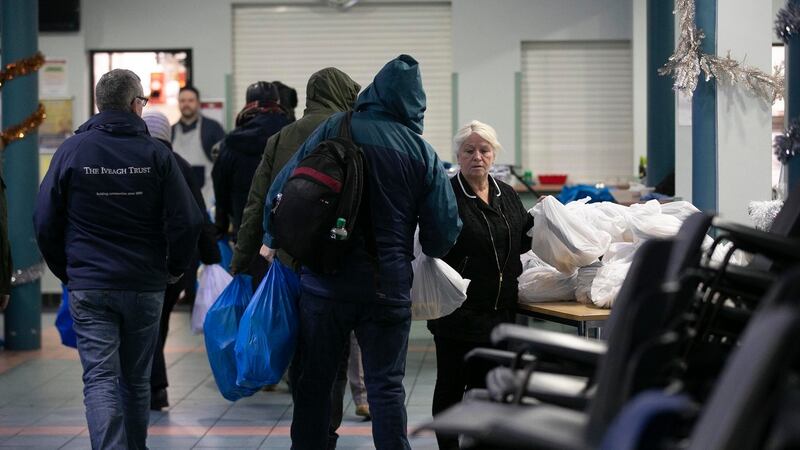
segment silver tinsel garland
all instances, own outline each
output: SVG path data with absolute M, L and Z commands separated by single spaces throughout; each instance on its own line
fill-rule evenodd
M 783 200 L 773 200 L 771 201 L 751 201 L 748 206 L 748 214 L 753 221 L 756 228 L 763 231 L 768 231 L 778 213 L 784 204 Z
M 695 0 L 677 0 L 675 14 L 679 16 L 680 35 L 676 50 L 665 65 L 659 71 L 660 76 L 672 74 L 674 78 L 674 89 L 682 92 L 691 97 L 697 86 L 701 72 L 705 74 L 706 81 L 715 78 L 730 85 L 741 84 L 751 93 L 771 104 L 784 95 L 784 79 L 781 66 L 775 67 L 772 76 L 755 68 L 746 66 L 729 55 L 722 57 L 703 53 L 700 47 L 705 34 L 695 26 Z
M 777 34 L 786 45 L 792 37 L 800 34 L 800 5 L 790 2 L 781 10 L 780 10 L 777 16 L 775 24 L 775 30 Z
M 44 272 L 44 264 L 42 261 L 31 266 L 21 269 L 17 269 L 12 272 L 11 281 L 11 286 L 17 286 L 33 282 L 41 278 Z

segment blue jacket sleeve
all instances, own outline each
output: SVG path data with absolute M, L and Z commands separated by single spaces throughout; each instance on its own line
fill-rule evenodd
M 67 219 L 65 188 L 68 184 L 69 178 L 69 171 L 62 173 L 64 165 L 63 161 L 65 152 L 61 151 L 56 153 L 40 186 L 33 218 L 37 241 L 41 253 L 50 269 L 64 284 L 68 283 L 66 268 L 67 263 L 66 259 L 65 238 Z
M 270 187 L 266 197 L 263 218 L 263 229 L 265 230 L 263 238 L 263 244 L 271 248 L 275 249 L 270 224 L 272 210 L 276 196 L 282 191 L 284 184 L 299 162 L 323 140 L 327 137 L 330 123 L 337 117 L 341 116 L 341 113 L 333 116 L 320 124 L 283 168 L 275 179 Z
M 424 254 L 433 257 L 443 257 L 455 243 L 462 227 L 462 223 L 459 217 L 457 203 L 451 184 L 439 159 L 434 153 L 429 176 L 430 181 L 429 188 L 420 208 L 419 219 L 419 239 Z
M 194 199 L 171 151 L 163 161 L 163 185 L 165 229 L 168 246 L 168 259 L 167 268 L 170 274 L 177 275 L 185 271 L 194 255 L 203 221 L 203 215 Z

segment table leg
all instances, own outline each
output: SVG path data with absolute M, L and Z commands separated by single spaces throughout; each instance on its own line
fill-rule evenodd
M 587 325 L 585 321 L 579 321 L 578 324 L 577 328 L 578 332 L 578 335 L 585 338 L 588 338 L 588 330 Z

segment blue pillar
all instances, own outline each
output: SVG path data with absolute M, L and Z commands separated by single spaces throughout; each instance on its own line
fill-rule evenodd
M 32 218 L 39 183 L 38 164 L 38 133 L 29 133 L 22 139 L 12 142 L 4 150 L 3 174 L 7 184 L 9 233 L 14 269 L 26 269 L 39 263 L 41 259 L 35 239 Z M 41 301 L 40 280 L 15 286 L 12 290 L 10 304 L 4 315 L 5 345 L 8 350 L 28 350 L 41 348 Z M 2 67 L 9 63 L 32 56 L 38 51 L 38 2 L 29 0 L 2 0 Z M 34 73 L 11 80 L 2 86 L 2 129 L 21 123 L 38 109 L 38 75 Z
M 658 75 L 658 71 L 667 61 L 674 51 L 674 0 L 649 0 L 647 7 L 647 134 L 647 186 L 654 186 L 660 182 L 675 169 L 675 98 L 671 77 Z
M 705 82 L 705 77 L 702 72 L 699 77 L 698 85 L 693 95 L 692 114 L 692 201 L 695 206 L 704 211 L 716 212 L 718 208 L 718 164 L 717 149 L 718 145 L 716 120 L 717 112 L 717 98 L 716 79 Z M 716 54 L 716 28 L 717 0 L 696 0 L 696 27 L 702 30 L 706 34 L 701 46 L 701 51 L 708 54 Z
M 800 118 L 800 36 L 795 33 L 790 39 L 786 47 L 786 59 L 785 63 L 786 71 L 786 86 L 785 113 L 786 125 L 788 126 L 792 120 Z M 800 156 L 795 156 L 788 164 L 788 188 L 786 192 L 791 192 L 800 180 Z M 800 0 L 789 0 L 789 3 L 800 4 Z

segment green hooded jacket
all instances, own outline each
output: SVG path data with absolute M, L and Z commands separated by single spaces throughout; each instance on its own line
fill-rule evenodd
M 1 175 L 0 178 L 0 296 L 10 294 L 11 287 L 12 265 L 10 245 L 8 237 L 8 231 L 7 227 L 8 221 L 7 215 L 6 186 Z
M 306 109 L 302 118 L 287 126 L 268 140 L 261 160 L 252 181 L 238 234 L 230 269 L 235 273 L 245 271 L 260 249 L 264 232 L 262 224 L 266 193 L 279 172 L 318 125 L 334 113 L 350 110 L 358 95 L 361 86 L 343 72 L 335 68 L 329 67 L 316 72 L 310 77 L 307 87 Z M 285 264 L 291 267 L 294 261 L 284 251 L 278 250 L 278 257 Z

